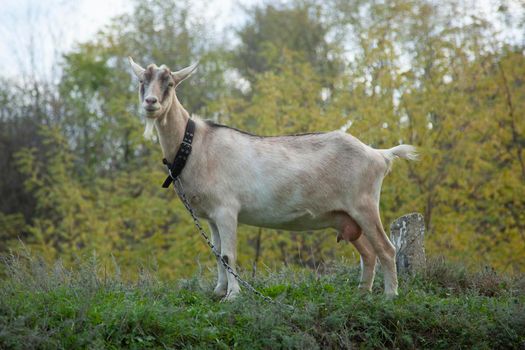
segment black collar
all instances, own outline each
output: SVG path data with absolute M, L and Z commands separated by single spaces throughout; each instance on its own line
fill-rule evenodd
M 164 182 L 162 186 L 164 188 L 168 188 L 173 181 L 180 175 L 184 167 L 191 152 L 192 148 L 192 143 L 195 130 L 195 123 L 192 119 L 188 119 L 184 135 L 183 140 L 175 156 L 173 163 L 170 164 L 164 157 L 163 161 L 163 165 L 164 163 L 168 169 L 169 175 Z

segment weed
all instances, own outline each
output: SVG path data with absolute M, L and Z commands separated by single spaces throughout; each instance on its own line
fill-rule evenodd
M 249 279 L 263 293 L 295 306 L 294 311 L 267 303 L 246 292 L 233 302 L 221 303 L 212 295 L 213 281 L 202 274 L 176 282 L 164 282 L 157 279 L 154 271 L 142 269 L 136 281 L 123 281 L 116 265 L 109 274 L 94 255 L 77 261 L 77 269 L 67 269 L 59 262 L 50 265 L 28 254 L 5 257 L 7 276 L 0 287 L 0 348 L 13 349 L 98 348 L 160 349 L 195 348 L 287 349 L 346 348 L 406 348 L 519 348 L 525 345 L 525 315 L 523 278 L 502 276 L 491 270 L 483 270 L 473 273 L 443 260 L 431 261 L 423 272 L 416 276 L 400 276 L 401 294 L 394 302 L 384 299 L 380 282 L 375 284 L 373 293 L 364 294 L 357 289 L 358 268 L 341 263 L 324 266 L 322 270 L 287 269 Z

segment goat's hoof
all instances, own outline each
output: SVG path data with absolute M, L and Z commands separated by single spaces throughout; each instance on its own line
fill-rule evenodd
M 372 292 L 372 287 L 368 287 L 360 285 L 359 284 L 358 289 L 359 293 L 364 294 L 368 294 Z
M 213 292 L 216 296 L 222 297 L 226 296 L 227 292 L 227 285 L 225 284 L 218 284 L 215 288 Z
M 398 297 L 398 293 L 396 292 L 387 293 L 389 292 L 385 293 L 385 298 L 388 300 L 393 300 L 397 298 Z
M 232 301 L 238 297 L 240 293 L 240 290 L 238 289 L 234 290 L 232 290 L 228 291 L 226 295 L 222 300 L 223 302 L 226 301 Z

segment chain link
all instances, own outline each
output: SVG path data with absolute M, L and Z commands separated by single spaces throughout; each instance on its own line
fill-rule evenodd
M 217 250 L 202 227 L 201 223 L 188 201 L 184 192 L 182 184 L 180 181 L 179 177 L 174 179 L 175 189 L 192 218 L 194 223 L 202 237 L 203 237 L 207 244 L 211 249 L 216 258 L 220 261 L 228 273 L 234 276 L 239 283 L 250 291 L 264 300 L 270 303 L 294 309 L 294 307 L 290 305 L 281 303 L 263 294 L 256 289 L 249 283 L 241 278 L 234 270 L 225 260 Z

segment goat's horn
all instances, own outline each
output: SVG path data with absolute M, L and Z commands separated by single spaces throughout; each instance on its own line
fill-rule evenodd
M 200 61 L 196 61 L 196 62 L 189 66 L 178 71 L 172 73 L 172 75 L 177 84 L 187 78 L 194 72 L 197 67 Z
M 128 56 L 129 61 L 132 67 L 134 72 L 137 76 L 138 77 L 142 79 L 144 71 L 146 70 L 139 65 L 135 63 L 131 56 Z

